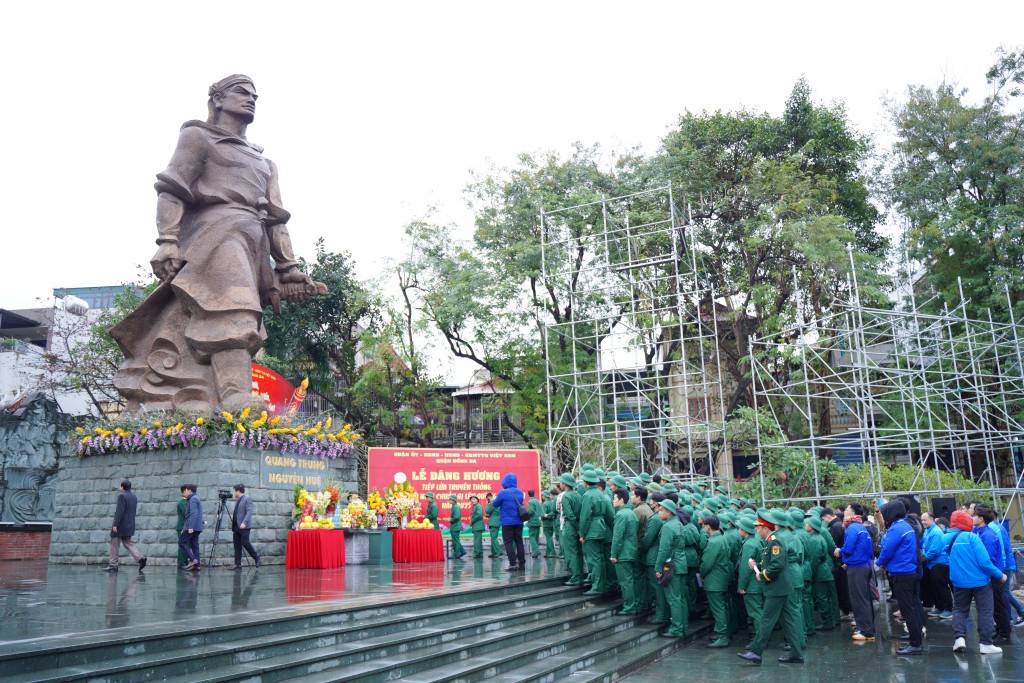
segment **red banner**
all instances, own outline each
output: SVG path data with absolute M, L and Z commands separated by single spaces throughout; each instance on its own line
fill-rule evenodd
M 258 364 L 252 362 L 252 390 L 254 395 L 261 397 L 268 406 L 267 410 L 272 416 L 279 415 L 284 415 L 291 400 L 295 389 L 286 379 L 276 372 Z
M 508 472 L 517 475 L 518 487 L 525 493 L 532 489 L 540 499 L 539 451 L 535 450 L 503 449 L 471 449 L 370 448 L 368 454 L 368 487 L 383 492 L 393 481 L 397 473 L 402 473 L 420 495 L 432 492 L 439 507 L 439 520 L 447 527 L 451 507 L 450 494 L 456 494 L 462 511 L 463 523 L 468 525 L 471 508 L 469 497 L 476 494 L 484 506 L 486 493 L 498 493 L 501 489 L 501 480 Z M 422 512 L 426 507 L 425 502 L 421 507 Z

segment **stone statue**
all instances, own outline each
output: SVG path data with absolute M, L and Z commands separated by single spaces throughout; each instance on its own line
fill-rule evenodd
M 60 413 L 57 404 L 40 393 L 21 400 L 18 409 L 8 414 L 0 414 L 0 521 L 19 523 L 38 521 L 52 521 L 54 514 L 54 497 L 61 450 L 63 445 L 66 417 Z
M 215 407 L 233 412 L 253 404 L 250 362 L 266 337 L 262 317 L 266 305 L 278 310 L 282 299 L 296 301 L 328 292 L 323 284 L 313 282 L 298 269 L 287 227 L 290 214 L 282 207 L 276 166 L 262 155 L 263 149 L 247 140 L 245 131 L 254 118 L 257 95 L 251 78 L 234 74 L 210 86 L 207 121 L 187 121 L 181 128 L 177 147 L 167 169 L 156 176 L 158 249 L 150 264 L 161 283 L 144 304 L 109 331 L 126 356 L 113 382 L 132 410 L 144 407 L 149 410 L 185 409 L 206 412 Z

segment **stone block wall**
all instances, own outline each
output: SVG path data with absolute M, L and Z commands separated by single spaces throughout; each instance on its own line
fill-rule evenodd
M 74 564 L 100 564 L 106 562 L 109 535 L 120 482 L 128 478 L 139 501 L 134 540 L 151 565 L 173 565 L 177 558 L 176 508 L 182 482 L 196 483 L 203 506 L 205 529 L 199 540 L 204 564 L 211 550 L 218 507 L 217 489 L 230 489 L 237 483 L 244 484 L 255 505 L 251 542 L 267 564 L 284 563 L 286 539 L 293 507 L 293 489 L 260 488 L 260 463 L 265 454 L 232 446 L 207 444 L 204 448 L 95 456 L 82 458 L 72 455 L 61 458 L 49 559 L 54 562 Z M 328 461 L 328 477 L 350 491 L 356 490 L 356 459 L 352 457 Z M 232 499 L 227 505 L 214 563 L 227 566 L 233 562 L 230 523 L 234 503 Z M 133 564 L 122 549 L 122 563 Z

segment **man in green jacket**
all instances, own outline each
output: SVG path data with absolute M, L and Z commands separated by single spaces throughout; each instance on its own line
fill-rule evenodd
M 530 541 L 531 552 L 531 556 L 536 559 L 540 554 L 540 539 L 543 511 L 540 501 L 537 500 L 535 490 L 530 489 L 528 492 L 529 499 L 527 505 L 531 513 L 531 515 L 527 523 Z
M 654 515 L 647 501 L 648 494 L 644 486 L 638 485 L 633 489 L 631 499 L 634 513 L 638 523 L 637 533 L 638 547 L 638 556 L 634 566 L 634 589 L 636 593 L 636 600 L 639 612 L 650 608 L 651 598 L 648 594 L 647 568 L 645 554 L 643 550 L 643 543 L 649 521 Z
M 426 520 L 430 521 L 434 528 L 438 529 L 438 519 L 439 511 L 438 506 L 435 501 L 435 495 L 431 492 L 427 492 L 423 496 L 430 501 L 424 515 Z
M 655 613 L 652 619 L 652 623 L 664 624 L 669 622 L 668 606 L 664 594 L 664 589 L 658 584 L 656 576 L 657 566 L 657 555 L 660 545 L 660 532 L 664 524 L 659 514 L 660 506 L 659 502 L 664 500 L 663 494 L 658 493 L 650 495 L 650 505 L 653 515 L 648 521 L 640 548 L 641 557 L 643 561 L 647 586 L 647 602 L 641 607 L 646 610 L 653 609 Z
M 460 539 L 460 535 L 463 527 L 460 507 L 457 502 L 458 499 L 456 494 L 452 494 L 448 497 L 452 503 L 449 529 L 452 546 L 452 556 L 448 559 L 461 559 L 466 553 Z
M 684 594 L 686 590 L 685 584 L 688 571 L 686 552 L 683 546 L 683 524 L 676 514 L 677 506 L 670 498 L 660 502 L 659 516 L 663 523 L 659 536 L 656 569 L 656 578 L 661 579 L 665 571 L 667 562 L 672 559 L 674 563 L 673 577 L 663 588 L 671 623 L 663 637 L 682 638 L 688 634 L 688 603 Z
M 808 560 L 812 566 L 812 589 L 813 601 L 821 615 L 821 629 L 830 630 L 841 624 L 837 601 L 833 603 L 832 596 L 834 589 L 834 576 L 832 570 L 832 554 L 828 547 L 832 539 L 820 518 L 815 515 L 807 515 L 805 519 L 806 530 L 808 534 Z
M 638 556 L 638 522 L 633 510 L 627 506 L 629 496 L 626 488 L 618 488 L 614 494 L 613 505 L 616 511 L 614 520 L 613 537 L 610 552 L 610 562 L 614 565 L 623 599 L 622 610 L 617 614 L 622 616 L 639 614 L 640 610 L 637 600 L 635 585 L 635 566 Z
M 557 492 L 556 490 L 542 492 L 543 503 L 542 504 L 542 528 L 545 539 L 545 557 L 557 557 L 558 553 L 555 538 L 555 528 L 558 515 L 556 509 L 555 499 Z
M 756 518 L 752 519 L 746 516 L 741 516 L 736 523 L 740 535 L 743 540 L 738 568 L 737 585 L 738 594 L 742 597 L 748 618 L 752 638 L 761 619 L 763 604 L 763 597 L 761 585 L 750 565 L 749 561 L 753 559 L 755 563 L 759 562 L 763 554 L 764 542 L 757 534 L 754 522 Z
M 787 511 L 779 509 L 771 511 L 779 520 L 775 538 L 785 546 L 791 592 L 787 595 L 786 608 L 791 620 L 795 623 L 800 634 L 800 642 L 795 644 L 787 641 L 792 648 L 798 646 L 801 651 L 806 649 L 806 633 L 804 629 L 803 620 L 802 594 L 803 590 L 803 549 L 799 539 L 792 533 L 793 519 Z
M 813 574 L 813 562 L 808 553 L 813 550 L 809 535 L 805 528 L 805 512 L 796 506 L 788 510 L 793 524 L 793 534 L 800 545 L 803 558 L 801 565 L 802 572 L 801 605 L 802 622 L 806 636 L 814 636 Z M 806 639 L 803 644 L 806 648 Z
M 579 520 L 579 538 L 588 565 L 592 586 L 584 595 L 603 595 L 609 591 L 606 569 L 605 545 L 607 541 L 607 530 L 604 505 L 607 504 L 607 499 L 598 487 L 599 478 L 595 471 L 587 470 L 581 475 L 586 486 L 582 497 Z
M 503 544 L 498 540 L 501 533 L 501 526 L 499 512 L 491 504 L 493 497 L 492 492 L 485 495 L 487 504 L 485 510 L 491 543 L 490 554 L 491 558 L 498 558 L 504 556 Z
M 714 638 L 706 647 L 713 648 L 723 648 L 729 645 L 730 623 L 728 597 L 733 565 L 730 558 L 731 547 L 728 541 L 721 531 L 719 518 L 712 515 L 704 519 L 703 525 L 709 536 L 700 564 L 700 572 L 703 582 L 703 586 L 714 623 Z
M 781 663 L 803 664 L 803 659 L 800 644 L 802 630 L 791 612 L 786 610 L 787 598 L 792 592 L 786 545 L 776 537 L 775 531 L 779 526 L 787 523 L 788 515 L 783 511 L 769 511 L 762 508 L 755 523 L 759 537 L 766 542 L 759 562 L 748 561 L 748 566 L 756 575 L 762 586 L 764 601 L 762 616 L 755 635 L 746 652 L 737 655 L 759 666 L 762 661 L 761 655 L 767 647 L 771 635 L 776 625 L 781 619 L 783 634 L 791 646 L 791 651 L 778 658 Z
M 484 523 L 483 507 L 480 505 L 478 496 L 475 495 L 470 498 L 472 505 L 470 526 L 473 537 L 473 559 L 479 559 L 483 558 L 483 550 L 482 537 L 486 527 Z
M 565 585 L 578 586 L 582 585 L 582 568 L 580 538 L 578 526 L 581 503 L 580 495 L 576 492 L 577 482 L 571 473 L 564 473 L 558 478 L 559 500 L 557 504 L 560 509 L 561 548 L 566 560 L 567 567 L 571 575 Z

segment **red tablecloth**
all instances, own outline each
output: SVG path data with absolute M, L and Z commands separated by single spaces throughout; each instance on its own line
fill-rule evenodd
M 392 533 L 392 558 L 394 563 L 421 562 L 444 562 L 444 545 L 440 530 L 394 529 Z
M 286 568 L 311 568 L 324 569 L 345 566 L 345 554 L 344 533 L 340 530 L 316 529 L 306 529 L 295 531 L 289 531 L 287 540 L 286 553 Z

